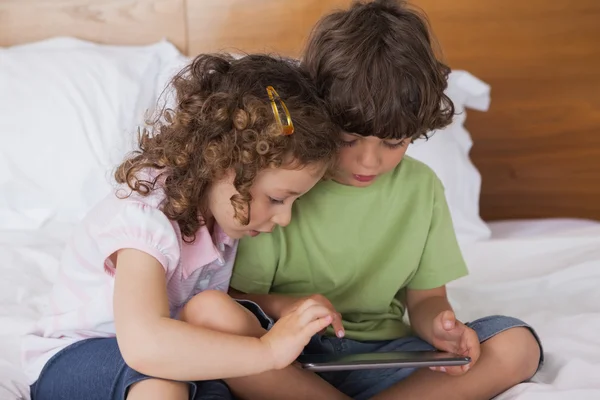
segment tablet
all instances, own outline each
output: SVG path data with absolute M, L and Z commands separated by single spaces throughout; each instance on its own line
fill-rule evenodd
M 300 356 L 297 360 L 303 368 L 314 371 L 333 371 L 367 369 L 396 368 L 417 368 L 437 366 L 458 366 L 467 364 L 471 361 L 470 357 L 461 356 L 451 353 L 436 351 L 412 351 L 410 352 L 380 352 L 338 355 L 332 354 L 305 354 Z

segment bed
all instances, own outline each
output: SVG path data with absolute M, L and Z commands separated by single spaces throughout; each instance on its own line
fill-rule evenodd
M 460 113 L 450 127 L 434 134 L 431 142 L 414 144 L 409 153 L 432 167 L 444 183 L 457 233 L 471 275 L 449 285 L 449 294 L 460 319 L 467 320 L 490 314 L 508 314 L 526 320 L 538 329 L 546 351 L 546 363 L 534 378 L 499 396 L 502 400 L 600 399 L 600 291 L 600 100 L 599 3 L 593 0 L 566 1 L 460 0 L 452 2 L 414 1 L 427 12 L 444 56 L 453 69 L 448 90 Z M 349 0 L 308 0 L 299 2 L 224 0 L 185 1 L 181 0 L 6 0 L 0 3 L 0 272 L 0 400 L 30 399 L 19 361 L 20 336 L 40 314 L 60 261 L 61 251 L 73 227 L 95 201 L 111 189 L 110 172 L 119 156 L 133 146 L 134 130 L 151 107 L 170 75 L 196 53 L 221 50 L 234 52 L 273 51 L 297 58 L 310 28 L 319 16 L 334 8 L 348 6 Z

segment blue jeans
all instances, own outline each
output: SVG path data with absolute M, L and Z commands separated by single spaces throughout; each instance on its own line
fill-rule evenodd
M 31 387 L 31 400 L 125 400 L 129 388 L 134 384 L 152 377 L 140 373 L 130 368 L 125 362 L 118 347 L 116 338 L 95 338 L 79 341 L 69 346 L 58 353 L 47 362 L 38 379 Z M 220 380 L 189 382 L 189 400 L 234 400 L 227 385 Z M 273 321 L 254 303 L 247 301 L 238 301 L 256 315 L 263 327 L 269 328 Z
M 151 378 L 136 371 L 127 366 L 121 354 L 117 344 L 116 338 L 96 338 L 79 341 L 61 351 L 46 363 L 39 379 L 31 387 L 31 400 L 83 399 L 88 400 L 125 400 L 127 392 L 130 386 L 140 381 Z M 226 384 L 221 381 L 201 381 L 197 382 L 188 382 L 190 387 L 190 400 L 229 400 L 233 399 Z
M 319 373 L 320 376 L 342 392 L 356 400 L 368 399 L 392 386 L 410 375 L 416 370 L 412 368 L 399 368 L 395 369 L 361 370 L 327 372 Z M 426 351 L 435 350 L 430 344 L 417 337 L 407 337 L 393 340 L 379 341 L 357 341 L 349 339 L 315 335 L 305 349 L 305 354 L 347 354 L 394 351 Z M 534 330 L 524 322 L 512 317 L 498 316 L 490 316 L 465 324 L 476 332 L 481 343 L 506 330 L 517 327 L 528 327 L 540 345 L 540 365 L 543 360 L 543 354 L 540 341 Z

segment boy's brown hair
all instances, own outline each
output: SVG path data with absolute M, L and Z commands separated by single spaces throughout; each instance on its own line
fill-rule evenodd
M 335 12 L 322 18 L 316 25 L 309 39 L 303 60 L 303 64 L 312 76 L 321 95 L 329 105 L 334 121 L 345 131 L 366 136 L 376 136 L 380 138 L 409 139 L 413 140 L 427 135 L 430 131 L 447 126 L 452 120 L 454 109 L 452 101 L 444 93 L 450 68 L 438 60 L 433 49 L 431 36 L 426 18 L 402 2 L 390 0 L 368 2 L 355 2 L 348 10 Z

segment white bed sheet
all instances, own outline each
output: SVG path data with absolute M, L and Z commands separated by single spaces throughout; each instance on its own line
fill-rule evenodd
M 502 314 L 520 318 L 533 326 L 541 337 L 545 352 L 546 361 L 531 383 L 524 383 L 499 396 L 499 400 L 511 400 L 600 399 L 600 298 L 600 223 L 580 220 L 541 220 L 504 222 L 491 224 L 492 236 L 490 240 L 474 244 L 463 249 L 470 271 L 470 275 L 449 285 L 449 293 L 459 319 L 470 320 L 487 315 Z
M 469 320 L 492 314 L 506 314 L 524 319 L 536 328 L 542 339 L 546 354 L 546 363 L 531 383 L 523 383 L 501 395 L 500 400 L 600 399 L 600 290 L 600 223 L 574 220 L 546 220 L 491 223 L 493 235 L 490 240 L 466 246 L 464 252 L 471 272 L 470 276 L 449 285 L 449 294 L 460 319 Z M 22 332 L 30 326 L 39 314 L 57 267 L 63 244 L 69 232 L 68 227 L 55 227 L 34 233 L 0 232 L 0 349 L 0 400 L 29 399 L 28 391 L 19 361 L 19 338 Z

